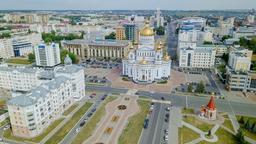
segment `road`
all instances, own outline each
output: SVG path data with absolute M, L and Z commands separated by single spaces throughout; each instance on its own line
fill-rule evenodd
M 153 144 L 165 142 L 163 138 L 165 134 L 164 131 L 166 128 L 167 130 L 169 126 L 167 122 L 165 122 L 165 116 L 166 112 L 165 108 L 169 105 L 167 104 L 155 103 L 154 106 L 154 108 L 152 112 L 149 116 L 149 121 L 148 128 L 144 129 L 143 130 L 142 135 L 140 140 L 140 144 Z
M 76 133 L 76 129 L 81 128 L 83 127 L 80 127 L 80 123 L 84 121 L 86 118 L 85 124 L 84 124 L 85 126 L 88 121 L 90 117 L 88 116 L 89 112 L 90 114 L 92 109 L 97 109 L 100 105 L 103 100 L 100 99 L 105 95 L 102 95 L 98 97 L 97 98 L 94 103 L 90 108 L 82 117 L 76 124 L 63 139 L 60 143 L 61 144 L 70 144 L 78 133 Z M 94 114 L 93 111 L 92 113 Z
M 154 93 L 146 91 L 139 91 L 138 90 L 137 95 L 148 97 L 159 100 L 163 97 L 167 100 L 171 101 L 173 106 L 180 107 L 185 107 L 187 100 L 188 107 L 198 109 L 203 105 L 205 105 L 208 103 L 209 99 L 208 97 L 192 96 L 182 96 L 174 94 L 160 93 L 156 92 Z M 225 99 L 215 99 L 216 104 L 219 111 L 228 112 L 233 112 L 238 115 L 256 116 L 256 105 L 254 104 L 242 103 L 233 101 L 229 101 Z M 117 93 L 117 92 L 121 93 L 125 93 L 129 90 L 127 89 L 123 89 L 117 88 L 119 89 L 108 87 L 95 86 L 91 87 L 90 86 L 85 88 L 87 89 L 85 90 L 94 90 L 103 91 L 107 93 Z

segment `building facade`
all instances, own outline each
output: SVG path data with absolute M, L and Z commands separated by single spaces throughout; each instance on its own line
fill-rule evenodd
M 157 44 L 155 43 L 154 38 L 154 32 L 152 28 L 150 27 L 148 22 L 146 22 L 146 24 L 142 30 L 140 32 L 139 43 L 138 45 L 134 47 L 132 46 L 127 56 L 122 62 L 123 67 L 122 74 L 132 79 L 134 82 L 139 83 L 152 83 L 159 80 L 166 79 L 170 78 L 171 65 L 171 61 L 169 56 L 167 55 L 164 56 L 162 47 L 163 48 L 161 43 Z
M 80 59 L 99 58 L 107 59 L 114 58 L 121 59 L 125 56 L 129 49 L 130 43 L 131 42 L 124 40 L 74 40 L 70 41 L 63 41 L 62 44 L 64 48 L 65 49 L 77 55 Z
M 208 69 L 213 67 L 215 62 L 216 51 L 215 48 L 211 47 L 197 47 L 195 48 L 181 48 L 180 51 L 179 63 L 179 67 L 184 68 L 199 68 Z
M 138 38 L 137 33 L 138 29 L 135 23 L 128 23 L 123 25 L 125 29 L 125 34 L 126 40 L 135 41 L 137 41 L 137 36 Z
M 25 92 L 29 91 L 35 87 L 37 87 L 39 84 L 40 86 L 40 81 L 38 78 L 39 71 L 35 69 L 29 68 L 17 68 L 4 66 L 0 66 L 0 86 L 1 88 L 13 91 L 18 91 Z
M 61 63 L 60 57 L 60 53 L 59 44 L 52 43 L 50 44 L 40 44 L 36 46 L 35 45 L 35 49 L 36 65 L 39 66 L 48 67 L 52 67 L 57 65 Z
M 12 130 L 12 134 L 17 137 L 30 138 L 40 135 L 54 120 L 60 118 L 61 114 L 73 104 L 72 89 L 72 84 L 70 79 L 64 76 L 60 76 L 51 81 L 40 86 L 31 91 L 31 93 L 15 97 L 8 101 L 7 104 Z
M 116 39 L 119 40 L 125 40 L 126 39 L 125 35 L 126 37 L 125 32 L 125 28 L 123 26 L 119 26 L 117 27 L 116 28 Z

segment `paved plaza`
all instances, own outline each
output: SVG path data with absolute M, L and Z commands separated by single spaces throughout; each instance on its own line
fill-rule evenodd
M 88 144 L 100 143 L 109 144 L 116 144 L 118 143 L 118 139 L 126 125 L 129 117 L 139 112 L 139 107 L 137 103 L 137 96 L 130 96 L 124 95 L 126 96 L 122 96 L 115 100 L 107 104 L 105 108 L 106 110 L 106 114 L 98 124 L 98 126 L 91 137 L 86 141 L 83 143 Z M 122 105 L 123 105 L 127 108 L 125 109 L 121 110 L 117 107 Z

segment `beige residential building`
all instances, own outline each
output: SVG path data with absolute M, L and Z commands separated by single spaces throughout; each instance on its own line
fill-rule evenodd
M 124 40 L 125 38 L 125 28 L 123 26 L 120 26 L 116 27 L 116 39 L 119 40 Z
M 62 44 L 63 48 L 79 56 L 80 59 L 97 58 L 105 58 L 103 59 L 110 58 L 118 58 L 122 59 L 125 56 L 129 49 L 130 43 L 129 41 L 123 40 L 73 40 L 71 41 L 62 41 Z

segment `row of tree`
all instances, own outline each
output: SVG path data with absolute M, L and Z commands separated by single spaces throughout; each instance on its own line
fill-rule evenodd
M 244 120 L 246 119 L 242 116 L 239 121 L 239 122 L 243 127 L 244 128 L 249 131 L 256 134 L 256 121 L 252 121 L 252 119 L 250 122 L 250 119 Z
M 203 82 L 204 81 L 200 81 L 199 85 L 198 83 L 195 90 L 195 92 L 200 93 L 205 93 L 205 86 Z M 188 86 L 187 92 L 188 91 L 189 92 L 193 92 L 193 86 L 191 82 Z
M 71 34 L 65 35 L 58 35 L 53 31 L 50 33 L 42 33 L 42 39 L 45 40 L 43 41 L 47 43 L 52 42 L 56 42 L 58 43 L 62 40 L 69 40 L 78 39 L 82 39 L 84 34 L 84 32 L 81 33 L 81 35 L 78 35 L 70 33 Z
M 255 53 L 256 53 L 256 36 L 254 37 L 252 37 L 251 40 L 244 38 L 245 37 L 240 38 L 239 42 L 241 46 L 248 48 L 254 51 L 252 52 Z

